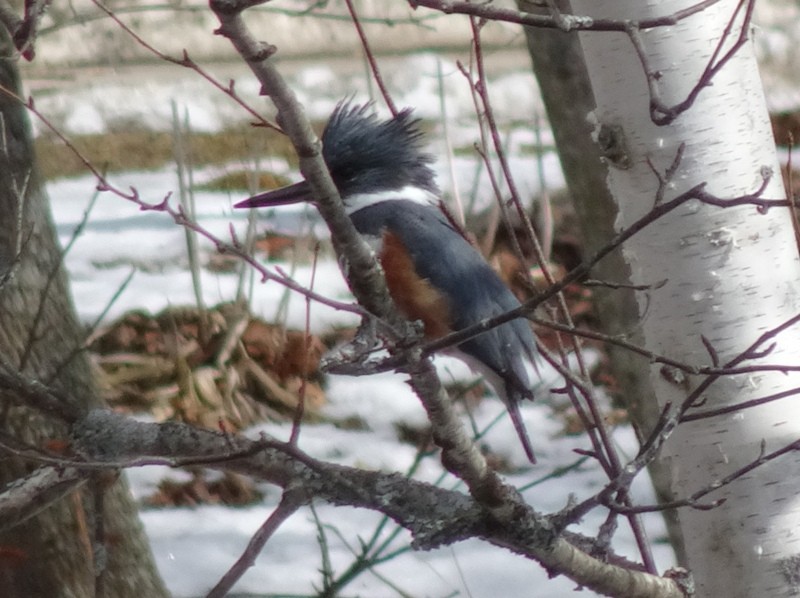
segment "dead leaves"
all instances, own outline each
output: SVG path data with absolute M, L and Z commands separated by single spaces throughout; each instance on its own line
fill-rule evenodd
M 90 347 L 104 397 L 113 405 L 135 411 L 147 410 L 160 420 L 175 418 L 206 427 L 235 430 L 270 419 L 284 419 L 296 411 L 302 393 L 307 416 L 313 418 L 324 401 L 324 393 L 319 383 L 318 365 L 325 348 L 320 339 L 258 320 L 233 304 L 225 304 L 205 312 L 193 308 L 170 308 L 153 317 L 140 311 L 130 312 L 96 335 Z

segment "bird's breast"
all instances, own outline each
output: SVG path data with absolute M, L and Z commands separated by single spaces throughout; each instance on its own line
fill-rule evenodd
M 450 300 L 429 281 L 420 276 L 411 254 L 401 238 L 390 230 L 386 229 L 382 233 L 380 247 L 377 252 L 380 263 L 384 271 L 387 286 L 397 306 L 407 319 L 423 321 L 425 337 L 429 339 L 439 338 L 452 332 L 452 318 Z

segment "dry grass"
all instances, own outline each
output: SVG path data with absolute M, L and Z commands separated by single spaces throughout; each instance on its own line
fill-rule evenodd
M 142 130 L 127 130 L 100 134 L 70 136 L 71 141 L 89 161 L 99 169 L 111 172 L 156 169 L 174 162 L 173 137 L 171 133 Z M 243 126 L 216 133 L 194 133 L 188 137 L 190 160 L 196 166 L 225 163 L 236 160 L 268 155 L 284 157 L 291 163 L 296 161 L 294 152 L 286 137 L 271 130 Z M 86 173 L 86 168 L 73 151 L 56 138 L 45 136 L 36 140 L 35 144 L 40 170 L 46 179 L 80 175 Z

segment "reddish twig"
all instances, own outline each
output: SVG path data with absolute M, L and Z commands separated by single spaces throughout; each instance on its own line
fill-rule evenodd
M 9 89 L 0 85 L 0 93 L 18 101 L 55 135 L 75 156 L 94 177 L 97 181 L 96 189 L 100 192 L 109 192 L 125 200 L 138 205 L 141 210 L 166 213 L 177 224 L 191 229 L 213 243 L 219 252 L 235 255 L 245 261 L 261 275 L 262 282 L 273 281 L 336 310 L 345 311 L 364 316 L 367 312 L 360 305 L 337 301 L 320 294 L 312 292 L 285 275 L 274 273 L 265 267 L 243 249 L 231 229 L 232 242 L 227 242 L 218 237 L 188 217 L 180 206 L 176 208 L 170 204 L 171 192 L 166 194 L 161 201 L 152 203 L 143 200 L 134 186 L 124 189 L 113 184 L 100 169 L 93 164 L 68 137 L 42 113 L 36 107 L 32 97 L 26 101 Z
M 706 496 L 722 488 L 727 486 L 758 468 L 774 460 L 791 452 L 800 451 L 800 439 L 767 454 L 765 442 L 762 441 L 759 456 L 755 459 L 719 480 L 715 480 L 705 487 L 686 498 L 667 502 L 656 505 L 648 505 L 633 507 L 617 504 L 609 500 L 602 504 L 621 513 L 630 512 L 644 513 L 649 512 L 659 512 L 669 509 L 688 507 L 701 510 L 709 510 L 717 507 L 724 503 L 726 499 L 719 499 L 706 504 L 699 501 Z
M 365 32 L 362 26 L 358 15 L 352 0 L 345 0 L 347 7 L 360 40 L 367 60 L 376 83 L 387 106 L 393 116 L 397 117 L 398 111 L 385 84 L 376 60 L 370 46 Z
M 514 206 L 520 219 L 524 223 L 527 235 L 534 251 L 534 256 L 542 271 L 549 286 L 554 285 L 556 281 L 544 256 L 541 244 L 521 200 L 499 133 L 489 95 L 488 79 L 485 72 L 482 47 L 480 41 L 480 26 L 475 17 L 470 17 L 473 40 L 473 48 L 478 76 L 476 90 L 480 97 L 483 110 L 481 111 L 486 121 L 491 137 L 494 150 L 496 154 Z M 594 423 L 588 428 L 595 450 L 605 452 L 606 460 L 611 469 L 608 473 L 612 476 L 617 474 L 621 464 L 592 393 L 586 396 L 585 405 L 573 394 L 571 385 L 568 390 L 572 402 L 578 412 L 587 409 L 590 415 L 583 418 Z M 578 338 L 574 336 L 568 336 L 572 350 L 577 359 L 580 372 L 584 379 L 588 379 L 588 372 Z M 560 317 L 569 325 L 574 325 L 563 293 L 557 293 L 555 297 Z M 506 218 L 510 237 L 516 242 L 515 235 Z M 566 366 L 567 360 L 566 351 L 561 351 L 562 361 Z M 652 562 L 652 557 L 643 555 L 646 562 Z M 517 246 L 521 260 L 525 258 Z M 502 197 L 497 200 L 502 202 Z
M 673 199 L 654 206 L 652 210 L 627 228 L 620 232 L 605 246 L 596 252 L 594 256 L 582 263 L 537 296 L 525 302 L 520 307 L 493 318 L 488 319 L 424 345 L 424 354 L 430 354 L 450 346 L 454 346 L 502 324 L 534 312 L 537 308 L 572 284 L 587 276 L 595 265 L 634 236 L 667 214 L 693 199 L 704 204 L 725 207 L 752 205 L 760 211 L 764 211 L 772 207 L 787 207 L 788 201 L 783 199 L 779 200 L 761 198 L 772 176 L 771 171 L 762 171 L 762 183 L 753 192 L 731 198 L 720 198 L 706 191 L 706 183 L 701 183 L 680 194 Z
M 311 335 L 310 336 L 311 316 L 311 302 L 310 298 L 306 297 L 306 305 L 305 322 L 303 342 L 303 352 L 301 382 L 298 392 L 298 403 L 293 415 L 292 430 L 289 441 L 292 444 L 297 444 L 300 431 L 300 425 L 305 411 L 306 401 L 306 393 L 309 370 L 308 366 Z M 311 279 L 309 285 L 309 290 L 313 291 L 316 278 L 319 253 L 319 244 L 317 244 L 313 256 L 311 275 Z
M 299 509 L 307 500 L 303 493 L 287 488 L 284 492 L 279 504 L 251 538 L 244 552 L 208 594 L 206 598 L 223 598 L 249 568 L 253 566 L 258 555 L 263 549 L 267 542 L 285 521 Z
M 150 44 L 136 32 L 129 27 L 110 9 L 99 0 L 91 1 L 110 18 L 126 33 L 134 39 L 137 43 L 160 59 L 179 66 L 193 70 L 210 83 L 214 87 L 229 97 L 255 118 L 259 125 L 282 133 L 279 126 L 269 121 L 248 104 L 236 93 L 234 80 L 230 80 L 225 86 L 201 67 L 189 57 L 188 53 L 185 49 L 181 58 L 175 58 L 165 54 Z M 252 5 L 259 4 L 268 0 L 264 0 L 260 2 L 253 2 Z
M 634 47 L 646 76 L 650 98 L 650 114 L 652 122 L 659 126 L 668 125 L 680 115 L 691 107 L 702 90 L 713 84 L 713 79 L 747 41 L 755 0 L 741 0 L 733 12 L 706 66 L 697 81 L 684 100 L 671 106 L 667 105 L 662 98 L 660 88 L 661 73 L 655 71 L 650 67 L 644 43 L 640 33 L 643 28 L 640 23 L 632 22 L 625 30 Z M 731 36 L 733 27 L 737 17 L 744 7 L 745 12 L 738 36 L 732 47 L 722 54 L 723 47 Z
M 494 4 L 473 2 L 468 0 L 407 0 L 414 9 L 420 6 L 446 14 L 462 14 L 489 20 L 515 23 L 521 25 L 570 31 L 626 31 L 631 23 L 639 29 L 674 26 L 681 21 L 704 10 L 720 1 L 718 0 L 706 0 L 689 7 L 661 17 L 632 22 L 624 20 L 602 19 L 560 13 L 557 17 L 550 15 L 535 14 L 511 9 L 501 8 Z

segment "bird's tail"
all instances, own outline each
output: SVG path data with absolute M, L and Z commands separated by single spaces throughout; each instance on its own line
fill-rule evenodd
M 533 448 L 526 429 L 522 419 L 519 405 L 521 400 L 526 398 L 533 399 L 533 395 L 528 393 L 524 395 L 518 393 L 508 392 L 508 396 L 506 402 L 508 411 L 512 422 L 528 459 L 533 464 L 537 463 Z

